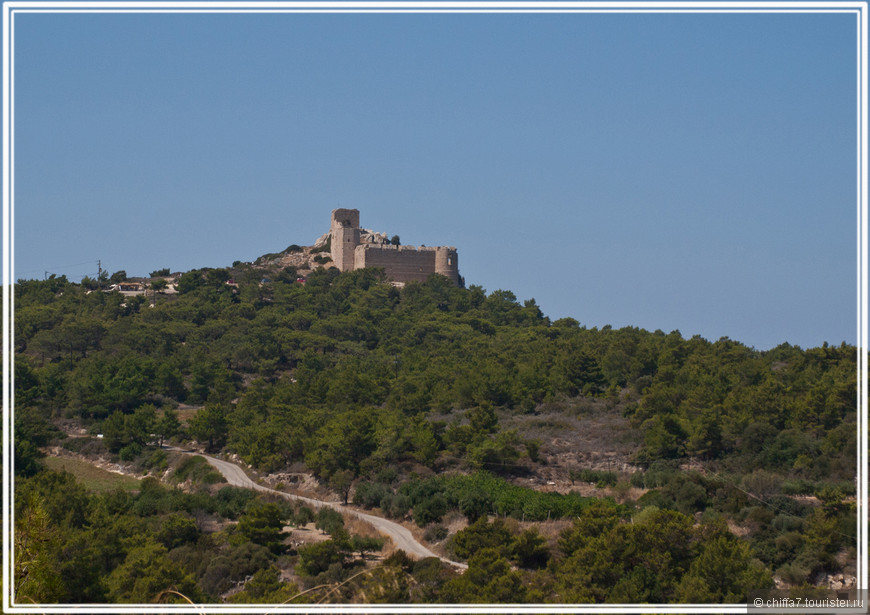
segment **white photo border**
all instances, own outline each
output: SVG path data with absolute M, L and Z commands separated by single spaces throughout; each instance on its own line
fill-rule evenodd
M 15 604 L 12 597 L 14 532 L 12 431 L 14 422 L 14 338 L 13 334 L 14 300 L 14 20 L 16 13 L 302 13 L 556 13 L 567 14 L 590 13 L 714 13 L 844 13 L 856 16 L 857 90 L 856 110 L 858 133 L 856 158 L 857 242 L 857 379 L 858 385 L 857 526 L 857 588 L 868 590 L 868 512 L 867 508 L 868 402 L 868 138 L 867 129 L 868 3 L 860 2 L 682 1 L 538 1 L 356 1 L 201 1 L 41 1 L 15 0 L 3 3 L 2 24 L 3 31 L 2 208 L 2 332 L 2 397 L 3 537 L 2 572 L 3 594 L 2 609 L 7 613 L 242 613 L 571 613 L 747 613 L 747 604 L 713 605 L 566 605 L 249 605 L 173 605 L 63 604 L 59 605 Z

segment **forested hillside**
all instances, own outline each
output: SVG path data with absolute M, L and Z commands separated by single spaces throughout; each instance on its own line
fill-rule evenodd
M 15 442 L 17 567 L 20 554 L 32 563 L 17 589 L 21 597 L 46 602 L 181 600 L 171 588 L 196 601 L 284 602 L 307 588 L 351 580 L 325 600 L 365 602 L 731 602 L 743 600 L 750 589 L 823 583 L 831 573 L 855 574 L 856 348 L 844 344 L 804 350 L 787 344 L 762 353 L 726 338 L 713 342 L 672 332 L 583 327 L 574 319 L 549 320 L 532 300 L 520 304 L 510 291 L 456 288 L 441 276 L 395 289 L 378 270 L 318 269 L 301 278 L 295 269 L 267 270 L 239 262 L 233 268 L 190 271 L 179 277 L 177 296 L 157 292 L 131 297 L 58 279 L 19 281 L 15 287 Z M 462 575 L 431 559 L 414 563 L 399 552 L 374 561 L 365 554 L 381 550 L 375 539 L 323 520 L 329 540 L 295 547 L 280 531 L 312 522 L 316 512 L 224 486 L 169 461 L 161 443 L 198 443 L 206 452 L 235 454 L 260 473 L 310 474 L 340 498 L 418 527 L 429 543 L 470 566 Z M 177 477 L 178 488 L 148 477 L 137 491 L 94 493 L 65 473 L 44 468 L 41 449 L 51 445 L 93 457 L 102 455 L 159 478 Z M 593 463 L 595 449 L 611 447 L 613 463 Z M 62 438 L 71 426 L 87 430 L 92 437 Z

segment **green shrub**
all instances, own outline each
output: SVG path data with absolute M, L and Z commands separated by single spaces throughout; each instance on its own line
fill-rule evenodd
M 381 508 L 390 518 L 400 518 L 405 516 L 411 507 L 410 497 L 400 494 L 393 494 L 385 497 L 381 502 Z
M 474 554 L 486 548 L 492 548 L 498 550 L 504 557 L 509 555 L 513 541 L 513 537 L 503 521 L 497 518 L 491 523 L 482 518 L 471 525 L 457 533 L 451 541 L 451 550 L 461 559 L 466 560 Z
M 217 512 L 223 517 L 229 519 L 237 519 L 251 500 L 256 496 L 251 490 L 230 486 L 226 486 L 219 490 L 215 497 L 218 503 Z
M 701 485 L 688 479 L 675 485 L 671 483 L 664 489 L 665 493 L 673 498 L 675 509 L 685 514 L 690 515 L 696 512 L 704 510 L 709 502 L 705 488 Z
M 273 557 L 267 548 L 253 543 L 248 542 L 241 545 L 232 546 L 224 553 L 208 561 L 203 572 L 199 578 L 199 583 L 203 590 L 213 596 L 218 596 L 228 590 L 237 582 L 242 580 L 260 570 L 266 568 L 271 564 Z
M 172 478 L 175 482 L 182 482 L 189 480 L 194 483 L 201 484 L 212 484 L 220 482 L 224 482 L 224 478 L 204 457 L 198 456 L 189 456 L 184 458 L 173 473 Z
M 600 487 L 607 486 L 614 486 L 618 480 L 618 476 L 615 472 L 603 471 L 588 469 L 583 469 L 570 472 L 572 480 L 578 480 L 584 482 L 595 484 Z
M 323 506 L 317 511 L 315 527 L 333 536 L 344 528 L 344 520 L 341 514 L 328 506 Z
M 481 489 L 477 488 L 470 488 L 461 493 L 459 504 L 459 511 L 468 518 L 469 523 L 473 523 L 488 513 L 492 507 L 492 501 L 488 494 Z
M 654 507 L 657 509 L 674 509 L 674 500 L 663 493 L 663 491 L 658 489 L 652 489 L 640 497 L 637 501 L 637 506 L 641 509 L 649 507 Z
M 143 517 L 169 512 L 172 508 L 172 497 L 168 489 L 162 486 L 158 480 L 152 477 L 145 477 L 140 484 L 140 492 L 131 508 L 131 512 L 136 515 Z
M 163 520 L 161 527 L 155 538 L 160 542 L 168 549 L 172 549 L 187 543 L 196 541 L 200 533 L 195 521 L 186 515 L 175 513 Z
M 119 451 L 119 456 L 121 460 L 129 462 L 135 460 L 138 456 L 142 454 L 142 446 L 137 443 L 132 443 L 122 447 Z
M 793 478 L 784 480 L 781 487 L 781 493 L 787 495 L 808 495 L 815 492 L 816 486 L 814 482 L 805 479 L 797 478 Z
M 771 524 L 778 532 L 790 532 L 796 530 L 800 530 L 803 526 L 803 519 L 787 514 L 778 514 L 773 520 Z
M 442 518 L 448 511 L 448 504 L 446 499 L 441 493 L 437 493 L 420 502 L 413 508 L 413 517 L 415 522 L 419 527 L 423 527 L 431 523 L 440 522 Z
M 756 506 L 750 508 L 746 517 L 747 521 L 758 523 L 764 525 L 768 524 L 774 519 L 774 513 L 764 506 Z
M 331 252 L 331 235 L 324 245 L 317 248 L 313 248 L 310 253 Z
M 445 539 L 448 535 L 448 529 L 444 525 L 438 524 L 434 524 L 425 530 L 423 537 L 427 542 L 439 542 Z
M 250 502 L 245 512 L 239 519 L 237 530 L 250 541 L 268 548 L 273 552 L 277 553 L 282 550 L 283 529 L 285 518 L 285 512 L 276 503 L 255 501 Z
M 777 570 L 777 575 L 787 582 L 795 586 L 799 586 L 805 583 L 809 574 L 809 570 L 795 563 L 787 563 Z
M 346 561 L 347 554 L 339 545 L 336 541 L 330 539 L 325 541 L 300 547 L 298 551 L 299 559 L 296 569 L 297 573 L 304 576 L 315 576 L 327 571 L 334 564 L 342 564 Z
M 316 516 L 312 509 L 305 505 L 301 505 L 296 511 L 292 519 L 293 524 L 298 527 L 307 525 L 315 520 Z
M 353 503 L 367 508 L 382 507 L 382 502 L 394 493 L 388 485 L 381 483 L 366 482 L 358 485 L 354 494 Z
M 516 537 L 511 547 L 512 554 L 512 558 L 519 566 L 529 569 L 537 569 L 545 567 L 550 557 L 549 549 L 547 546 L 547 540 L 541 535 L 536 527 L 531 527 L 526 530 Z
M 155 449 L 142 460 L 142 465 L 145 469 L 160 471 L 165 470 L 168 464 L 166 451 L 159 449 Z
M 381 551 L 386 541 L 382 538 L 367 536 L 353 535 L 350 545 L 352 550 L 359 553 L 364 557 L 367 552 Z

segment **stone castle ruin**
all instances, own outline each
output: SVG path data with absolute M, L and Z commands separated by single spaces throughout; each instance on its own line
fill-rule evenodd
M 457 251 L 455 247 L 439 247 L 391 245 L 385 234 L 368 231 L 360 228 L 359 219 L 359 209 L 336 209 L 332 211 L 330 232 L 331 240 L 331 257 L 336 267 L 342 272 L 369 267 L 379 267 L 384 269 L 388 278 L 393 281 L 403 283 L 413 281 L 423 282 L 433 273 L 441 274 L 459 286 L 463 285 L 463 279 L 459 276 Z

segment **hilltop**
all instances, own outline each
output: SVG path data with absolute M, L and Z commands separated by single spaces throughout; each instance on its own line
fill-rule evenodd
M 459 275 L 458 252 L 454 246 L 402 246 L 398 234 L 387 240 L 387 233 L 380 233 L 360 227 L 360 211 L 355 209 L 334 209 L 331 215 L 330 231 L 319 238 L 312 247 L 291 246 L 279 254 L 270 254 L 256 260 L 255 265 L 270 265 L 274 267 L 292 267 L 304 274 L 321 265 L 333 266 L 344 272 L 369 268 L 381 269 L 389 281 L 399 286 L 409 282 L 425 282 L 432 273 L 440 274 L 458 286 L 464 286 L 464 279 Z
M 300 246 L 294 243 L 281 252 L 262 255 L 250 264 L 254 267 L 265 272 L 276 272 L 291 266 L 301 275 L 305 275 L 320 267 L 327 268 L 335 267 L 329 252 L 330 248 L 329 233 L 327 233 L 311 246 Z

